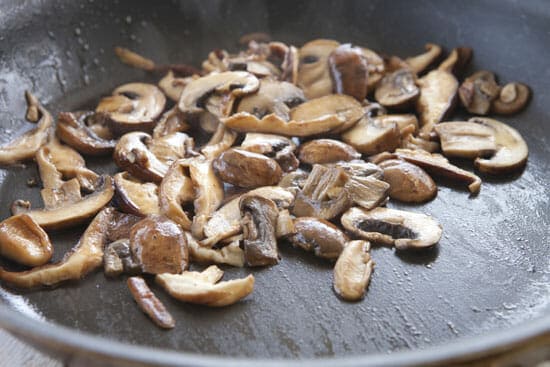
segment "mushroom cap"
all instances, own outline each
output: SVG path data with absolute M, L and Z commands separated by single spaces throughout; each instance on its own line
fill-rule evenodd
M 364 117 L 353 127 L 345 132 L 341 136 L 342 140 L 353 147 L 359 152 L 367 155 L 371 155 L 386 151 L 392 151 L 399 146 L 401 135 L 397 123 L 393 120 L 392 115 L 382 115 L 374 117 Z
M 145 183 L 138 180 L 133 177 L 127 172 L 121 172 L 114 175 L 115 193 L 117 202 L 122 210 L 130 214 L 141 216 L 145 216 L 151 214 L 159 214 L 159 206 L 158 187 L 156 184 L 148 182 Z
M 368 81 L 368 66 L 367 59 L 364 55 L 361 47 L 354 47 L 350 44 L 342 44 L 332 51 L 328 59 L 332 79 L 335 93 L 340 94 L 345 94 L 353 97 L 361 102 L 366 98 Z
M 294 246 L 304 249 L 305 251 L 314 252 L 316 256 L 328 259 L 334 260 L 338 258 L 344 248 L 348 238 L 337 226 L 323 219 L 312 217 L 299 217 L 294 220 L 294 233 L 287 237 L 288 241 Z
M 414 102 L 420 94 L 419 88 L 416 86 L 415 81 L 416 78 L 412 71 L 405 69 L 400 69 L 384 76 L 380 82 L 377 85 L 375 93 L 375 98 L 382 106 L 390 108 L 402 108 L 407 106 Z
M 85 122 L 86 119 L 104 119 L 107 117 L 102 113 L 96 113 L 91 111 L 87 112 L 82 111 L 73 113 L 69 112 L 61 112 L 58 118 L 56 132 L 58 138 L 66 144 L 83 154 L 97 156 L 106 155 L 111 154 L 117 141 L 105 139 L 97 135 L 92 128 L 88 127 Z
M 328 60 L 331 53 L 340 45 L 338 41 L 323 39 L 317 39 L 304 44 L 299 50 L 299 60 L 297 85 L 304 91 L 305 96 L 309 99 L 321 97 L 333 93 L 333 83 L 331 78 Z
M 393 199 L 405 202 L 416 203 L 420 203 L 428 201 L 434 198 L 437 193 L 437 187 L 431 177 L 423 170 L 419 167 L 415 165 L 402 160 L 390 159 L 379 164 L 384 173 L 383 180 L 390 184 L 389 196 Z
M 300 145 L 298 155 L 300 162 L 313 165 L 314 164 L 332 163 L 340 161 L 348 161 L 360 158 L 361 154 L 356 151 L 352 146 L 338 140 L 330 139 L 315 139 Z
M 497 99 L 494 100 L 490 110 L 496 114 L 505 115 L 509 115 L 514 114 L 522 110 L 527 104 L 530 98 L 531 92 L 528 86 L 522 83 L 513 82 L 507 84 L 501 89 Z
M 494 100 L 499 96 L 500 88 L 495 79 L 494 73 L 489 71 L 481 70 L 466 78 L 459 88 L 458 93 L 463 106 L 471 113 L 479 115 L 486 115 L 489 111 Z

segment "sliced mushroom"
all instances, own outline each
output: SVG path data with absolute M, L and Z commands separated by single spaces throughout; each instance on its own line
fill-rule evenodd
M 322 219 L 311 217 L 302 217 L 294 219 L 294 233 L 286 237 L 289 242 L 294 246 L 309 252 L 314 252 L 315 256 L 331 260 L 336 260 L 344 248 L 348 238 L 338 227 L 327 221 Z
M 279 211 L 277 221 L 276 229 L 275 234 L 277 239 L 288 236 L 292 234 L 296 233 L 294 224 L 294 220 L 290 213 L 288 209 L 284 209 Z
M 392 115 L 384 115 L 373 117 L 364 117 L 352 128 L 345 132 L 341 136 L 342 140 L 353 147 L 361 153 L 371 155 L 386 151 L 392 151 L 399 146 L 401 135 L 397 123 L 393 120 Z
M 435 44 L 429 43 L 425 45 L 426 52 L 422 54 L 412 57 L 407 58 L 405 61 L 412 71 L 417 74 L 420 74 L 436 61 L 442 53 L 442 48 Z
M 361 102 L 366 98 L 368 81 L 368 68 L 367 59 L 364 55 L 361 47 L 354 47 L 349 44 L 344 44 L 339 46 L 330 53 L 328 61 L 333 84 L 333 91 L 338 94 L 345 94 L 353 97 Z
M 373 90 L 378 82 L 381 80 L 384 75 L 385 71 L 385 66 L 384 59 L 378 54 L 372 50 L 364 47 L 362 47 L 362 52 L 367 61 L 368 79 L 367 87 L 368 91 Z
M 514 114 L 522 110 L 527 104 L 531 94 L 528 86 L 522 83 L 513 82 L 507 84 L 501 89 L 497 99 L 494 100 L 491 107 L 491 111 L 500 115 L 509 115 Z
M 402 137 L 402 142 L 401 140 L 400 148 L 415 150 L 423 150 L 432 153 L 440 151 L 440 145 L 438 142 L 422 139 L 424 138 L 416 137 L 411 133 Z
M 130 242 L 129 238 L 123 238 L 112 242 L 105 246 L 103 258 L 104 272 L 107 277 L 117 277 L 124 273 L 127 274 L 140 274 L 142 271 L 140 263 L 133 259 L 130 246 Z
M 212 265 L 201 273 L 187 271 L 180 274 L 160 274 L 156 276 L 156 282 L 160 285 L 173 297 L 180 301 L 205 305 L 213 307 L 221 307 L 230 305 L 249 295 L 253 291 L 254 283 L 254 275 L 249 275 L 245 278 L 219 282 L 223 275 L 223 271 L 216 266 Z
M 217 128 L 215 132 L 207 144 L 201 148 L 201 153 L 209 159 L 213 160 L 219 157 L 219 156 L 233 145 L 237 138 L 237 133 L 227 128 L 222 124 L 220 123 Z
M 328 60 L 330 55 L 339 45 L 338 41 L 322 39 L 318 39 L 304 44 L 299 50 L 299 55 L 298 78 L 297 82 L 299 87 L 304 91 L 305 96 L 309 99 L 325 96 L 333 93 L 333 83 L 331 78 Z
M 249 188 L 272 185 L 277 184 L 282 176 L 282 170 L 276 161 L 263 155 L 246 151 L 241 149 L 231 148 L 222 153 L 217 159 L 213 161 L 213 167 L 218 177 L 223 181 L 240 187 Z
M 333 164 L 329 164 L 325 165 L 329 168 L 332 167 L 338 167 L 342 169 L 350 176 L 356 178 L 363 178 L 371 176 L 375 178 L 381 178 L 383 174 L 382 169 L 375 164 L 361 160 L 353 160 L 348 162 L 342 161 Z
M 278 186 L 285 188 L 290 192 L 292 192 L 294 196 L 298 191 L 302 189 L 304 185 L 307 180 L 309 173 L 300 169 L 286 174 L 280 179 Z
M 438 69 L 446 71 L 453 74 L 457 75 L 461 74 L 466 67 L 470 62 L 473 55 L 473 50 L 468 47 L 458 47 L 454 48 L 447 58 L 441 63 Z
M 385 202 L 390 190 L 390 185 L 387 183 L 372 176 L 366 177 L 351 177 L 344 186 L 344 188 L 350 200 L 355 204 L 368 210 L 378 206 Z
M 293 152 L 296 150 L 296 144 L 290 139 L 279 135 L 252 133 L 247 133 L 240 147 L 245 150 L 255 153 L 262 154 L 274 159 L 279 165 L 284 172 L 288 172 L 296 170 L 300 163 Z
M 186 131 L 190 129 L 190 125 L 186 121 L 184 117 L 184 113 L 182 112 L 176 106 L 164 113 L 159 120 L 153 131 L 153 136 L 155 139 L 166 135 L 178 132 L 182 132 Z
M 189 168 L 181 163 L 180 161 L 176 161 L 171 167 L 159 186 L 159 205 L 160 213 L 166 216 L 181 226 L 186 231 L 191 229 L 192 222 L 188 214 L 184 210 L 182 206 L 195 200 L 195 193 L 193 183 L 190 177 Z
M 144 279 L 140 277 L 130 277 L 127 281 L 128 287 L 134 299 L 140 308 L 155 324 L 161 328 L 166 329 L 174 328 L 175 324 L 175 321 L 162 303 L 153 293 L 147 285 Z
M 445 156 L 450 157 L 472 158 L 489 156 L 495 153 L 497 148 L 494 133 L 494 129 L 485 125 L 473 122 L 455 121 L 457 122 L 447 122 L 438 124 L 434 128 L 440 139 L 441 143 L 441 148 Z
M 143 217 L 121 212 L 115 211 L 112 217 L 111 223 L 109 227 L 109 231 L 107 241 L 110 244 L 117 241 L 122 240 L 129 240 L 131 228 L 138 222 L 143 219 Z
M 389 196 L 393 199 L 404 202 L 415 203 L 422 203 L 433 199 L 437 193 L 437 187 L 431 177 L 423 170 L 419 167 L 405 161 L 395 159 L 391 159 L 382 162 L 378 165 L 384 170 L 384 175 L 383 180 L 390 184 Z
M 527 161 L 528 153 L 528 148 L 526 143 L 517 130 L 497 120 L 487 118 L 473 117 L 470 121 L 490 128 L 493 132 L 496 145 L 496 153 L 489 158 L 478 157 L 474 162 L 476 168 L 483 173 L 494 174 L 503 174 L 512 172 L 520 169 L 524 167 Z
M 399 250 L 423 248 L 433 246 L 440 240 L 442 233 L 442 228 L 440 224 L 430 216 L 418 213 L 409 212 L 393 209 L 379 207 L 369 211 L 358 208 L 352 208 L 342 215 L 341 222 L 345 229 L 358 236 L 371 242 L 395 246 L 395 248 Z
M 159 214 L 159 187 L 153 183 L 145 183 L 138 180 L 133 177 L 126 172 L 120 172 L 114 176 L 115 192 L 117 203 L 124 212 L 140 216 L 145 216 L 151 214 Z
M 83 154 L 95 156 L 99 156 L 111 154 L 116 144 L 116 140 L 105 139 L 96 134 L 93 129 L 86 124 L 86 120 L 96 120 L 105 118 L 103 113 L 98 113 L 90 111 L 82 111 L 78 112 L 61 112 L 58 117 L 56 132 L 58 138 L 65 143 Z
M 348 242 L 336 262 L 333 273 L 334 275 L 333 286 L 336 293 L 343 299 L 347 301 L 356 301 L 362 299 L 370 280 L 374 268 L 374 264 L 369 253 L 370 245 L 369 241 L 358 240 Z
M 477 72 L 465 79 L 463 83 L 460 86 L 458 93 L 463 106 L 471 113 L 481 115 L 485 115 L 489 112 L 492 103 L 498 96 L 500 92 L 500 88 L 495 79 L 495 74 L 489 71 L 482 70 Z
M 175 76 L 173 71 L 171 69 L 158 83 L 159 88 L 163 91 L 165 95 L 173 101 L 178 102 L 185 87 L 192 81 L 199 78 L 199 76 L 195 75 L 188 77 L 181 78 Z
M 194 151 L 195 144 L 193 138 L 186 134 L 181 132 L 175 132 L 173 133 L 164 135 L 161 137 L 153 138 L 150 142 L 148 146 L 149 151 L 164 164 L 170 166 L 174 161 L 199 154 Z
M 299 159 L 302 163 L 311 164 L 311 165 L 315 164 L 332 163 L 340 161 L 348 161 L 360 158 L 361 154 L 356 151 L 352 146 L 337 140 L 329 139 L 316 139 L 301 145 L 299 149 Z
M 240 199 L 239 204 L 242 218 L 241 223 L 243 234 L 243 245 L 246 264 L 249 266 L 260 266 L 273 265 L 278 263 L 279 259 L 276 236 L 275 234 L 278 215 L 278 209 L 276 205 L 272 200 L 259 196 L 245 195 Z
M 102 99 L 96 108 L 96 112 L 106 112 L 110 121 L 110 128 L 114 133 L 119 135 L 133 131 L 152 131 L 156 120 L 160 115 L 164 109 L 166 98 L 160 89 L 154 85 L 143 83 L 129 83 L 116 88 L 111 95 Z
M 37 266 L 45 264 L 51 259 L 53 252 L 53 247 L 47 234 L 31 217 L 26 214 L 18 214 L 0 222 L 0 255 L 20 264 L 28 266 Z
M 386 74 L 378 84 L 374 95 L 376 100 L 385 107 L 392 108 L 404 108 L 410 106 L 419 96 L 420 92 L 415 83 L 415 76 L 411 70 L 407 69 L 401 69 L 388 74 Z
M 219 249 L 210 248 L 202 245 L 189 233 L 186 232 L 187 241 L 189 249 L 189 253 L 191 261 L 194 262 L 206 264 L 226 264 L 238 267 L 244 267 L 245 261 L 244 252 L 239 245 L 238 241 L 225 246 Z

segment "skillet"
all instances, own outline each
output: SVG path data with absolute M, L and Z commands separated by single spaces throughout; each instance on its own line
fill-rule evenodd
M 278 40 L 299 45 L 310 39 L 323 37 L 351 42 L 398 56 L 418 55 L 427 41 L 450 47 L 468 44 L 475 52 L 472 69 L 492 69 L 505 81 L 519 80 L 533 87 L 533 100 L 523 113 L 501 120 L 520 130 L 531 150 L 526 170 L 508 178 L 485 177 L 481 192 L 476 198 L 448 182 L 441 182 L 437 199 L 423 206 L 390 206 L 434 215 L 441 223 L 445 232 L 438 246 L 417 253 L 400 253 L 380 246 L 371 251 L 377 266 L 365 301 L 349 304 L 336 299 L 331 289 L 331 265 L 285 246 L 279 266 L 254 271 L 257 281 L 253 296 L 226 309 L 210 309 L 179 303 L 153 288 L 177 320 L 177 328 L 168 332 L 156 329 L 136 307 L 122 281 L 109 281 L 99 272 L 80 282 L 37 292 L 17 292 L 0 288 L 0 325 L 24 339 L 75 364 L 98 365 L 248 365 L 307 362 L 323 365 L 445 365 L 498 353 L 550 333 L 550 194 L 548 176 L 550 148 L 549 108 L 550 67 L 550 7 L 543 1 L 479 1 L 468 3 L 449 1 L 276 1 L 117 1 L 97 0 L 82 2 L 1 0 L 0 5 L 0 142 L 6 142 L 32 126 L 24 121 L 24 90 L 31 90 L 53 113 L 93 106 L 99 98 L 124 82 L 157 79 L 118 63 L 111 50 L 117 45 L 127 46 L 162 63 L 184 62 L 198 65 L 212 48 L 236 49 L 239 36 L 248 32 L 265 31 Z M 25 186 L 27 179 L 38 176 L 35 165 L 0 170 L 0 215 L 7 218 L 9 204 L 16 198 L 30 199 L 35 206 L 40 205 L 37 189 Z M 83 228 L 54 235 L 56 260 L 76 242 Z M 227 269 L 226 278 L 242 277 L 248 269 Z M 91 169 L 114 171 L 97 160 L 87 160 Z

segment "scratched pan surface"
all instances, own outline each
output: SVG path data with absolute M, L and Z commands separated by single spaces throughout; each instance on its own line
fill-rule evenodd
M 172 332 L 156 329 L 136 307 L 122 280 L 107 280 L 98 272 L 77 283 L 30 293 L 13 292 L 0 288 L 0 324 L 39 346 L 68 354 L 97 353 L 92 359 L 99 364 L 105 354 L 117 359 L 163 363 L 206 364 L 230 361 L 206 357 L 231 357 L 248 359 L 320 359 L 333 364 L 336 357 L 340 363 L 418 363 L 449 358 L 466 350 L 482 352 L 550 329 L 549 198 L 550 91 L 550 9 L 544 1 L 479 1 L 466 4 L 453 1 L 359 1 L 355 2 L 235 1 L 85 1 L 0 1 L 0 141 L 5 142 L 32 126 L 24 121 L 24 90 L 32 90 L 54 113 L 94 105 L 99 96 L 128 81 L 153 79 L 118 62 L 111 51 L 116 44 L 130 47 L 161 62 L 199 63 L 213 47 L 234 49 L 239 35 L 259 30 L 272 34 L 274 39 L 296 44 L 320 37 L 349 41 L 400 56 L 418 54 L 428 40 L 449 47 L 467 44 L 475 49 L 473 69 L 492 69 L 505 81 L 520 80 L 531 86 L 535 94 L 526 112 L 503 120 L 519 130 L 531 149 L 527 169 L 511 178 L 485 178 L 480 195 L 471 198 L 465 190 L 440 181 L 438 197 L 429 204 L 404 208 L 433 215 L 443 224 L 444 234 L 438 247 L 417 253 L 397 253 L 390 248 L 375 247 L 371 253 L 377 265 L 365 301 L 345 304 L 333 295 L 331 265 L 282 244 L 280 265 L 253 271 L 257 281 L 254 293 L 244 301 L 223 309 L 211 309 L 178 303 L 155 287 L 158 295 L 178 322 Z M 34 165 L 0 170 L 0 215 L 7 218 L 9 205 L 14 198 L 29 199 L 40 206 L 38 189 L 25 186 L 27 179 L 38 176 Z M 76 241 L 83 228 L 53 236 L 57 259 Z M 243 277 L 250 269 L 227 269 L 226 278 Z M 113 172 L 114 167 L 90 159 L 91 168 Z

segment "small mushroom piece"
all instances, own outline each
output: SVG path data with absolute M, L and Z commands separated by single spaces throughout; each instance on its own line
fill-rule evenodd
M 361 154 L 359 153 L 351 146 L 338 140 L 330 139 L 316 139 L 300 145 L 298 157 L 301 162 L 312 165 L 315 164 L 332 163 L 340 161 L 348 161 L 360 158 Z
M 242 218 L 241 223 L 243 234 L 243 243 L 246 266 L 264 266 L 277 264 L 279 261 L 279 257 L 275 232 L 277 223 L 278 211 L 276 204 L 270 200 L 260 196 L 245 195 L 240 199 L 239 204 Z
M 342 140 L 353 147 L 359 152 L 367 155 L 371 155 L 386 151 L 393 151 L 399 146 L 401 135 L 397 123 L 393 120 L 392 115 L 384 115 L 373 117 L 364 117 L 353 127 L 341 135 Z
M 223 276 L 223 271 L 216 266 L 212 265 L 202 272 L 194 272 L 186 271 L 181 274 L 160 274 L 156 276 L 156 282 L 161 286 L 173 297 L 181 301 L 190 303 L 201 304 L 212 307 L 221 307 L 233 304 L 252 293 L 254 286 L 254 275 L 249 275 L 245 278 L 218 282 Z
M 46 263 L 51 259 L 53 252 L 53 248 L 49 238 L 45 231 L 30 217 L 26 214 L 18 214 L 0 222 L 0 255 L 11 260 L 23 265 L 30 266 L 38 266 Z
M 385 72 L 385 66 L 384 59 L 378 54 L 372 50 L 364 47 L 361 47 L 363 55 L 366 59 L 367 63 L 368 78 L 367 89 L 368 91 L 373 90 L 377 84 L 382 78 Z
M 124 273 L 129 274 L 139 274 L 142 272 L 141 265 L 133 259 L 130 244 L 130 240 L 127 238 L 122 238 L 108 244 L 105 248 L 103 258 L 104 272 L 106 276 L 112 278 L 117 277 Z
M 159 120 L 153 131 L 153 137 L 154 139 L 170 134 L 178 132 L 182 132 L 186 131 L 190 129 L 190 125 L 187 123 L 183 113 L 176 106 L 164 113 Z
M 350 200 L 355 204 L 368 210 L 376 207 L 382 204 L 387 198 L 390 188 L 389 184 L 372 176 L 366 177 L 351 177 L 344 186 L 344 189 L 347 193 Z
M 195 193 L 193 183 L 190 177 L 189 168 L 176 161 L 170 168 L 160 184 L 158 193 L 159 197 L 159 205 L 160 213 L 171 219 L 178 224 L 185 230 L 190 230 L 192 223 L 188 215 L 183 209 L 183 205 L 190 203 L 195 199 Z
M 99 156 L 111 154 L 116 144 L 116 140 L 105 139 L 97 135 L 95 131 L 86 124 L 86 120 L 90 119 L 95 120 L 102 118 L 104 114 L 90 111 L 81 111 L 77 112 L 61 112 L 58 117 L 56 132 L 58 138 L 66 144 L 83 154 L 94 156 Z
M 183 78 L 175 76 L 173 71 L 169 70 L 168 72 L 158 83 L 159 88 L 163 91 L 165 95 L 173 101 L 178 102 L 185 87 L 192 81 L 199 78 L 199 76 L 195 75 Z
M 120 207 L 124 212 L 140 216 L 145 216 L 151 214 L 159 214 L 159 187 L 153 183 L 143 183 L 133 177 L 126 172 L 120 172 L 114 176 L 115 192 L 115 196 Z
M 290 213 L 287 209 L 283 209 L 285 210 L 280 210 L 278 216 L 277 220 L 277 224 L 275 233 L 277 239 L 288 236 L 292 234 L 296 233 L 294 224 L 294 220 Z
M 215 132 L 207 144 L 201 148 L 201 153 L 208 159 L 214 160 L 219 157 L 222 153 L 228 149 L 233 145 L 237 138 L 237 133 L 227 128 L 223 124 L 219 123 L 217 128 Z
M 278 186 L 287 189 L 295 195 L 298 191 L 302 189 L 304 185 L 307 180 L 309 173 L 300 169 L 292 172 L 287 173 L 283 176 L 279 182 Z
M 441 148 L 445 156 L 450 157 L 473 158 L 484 156 L 483 157 L 493 155 L 496 151 L 497 147 L 495 142 L 494 129 L 485 125 L 473 122 L 455 121 L 457 122 L 447 122 L 438 124 L 434 128 L 440 139 L 441 143 Z
M 334 276 L 333 285 L 335 292 L 343 299 L 347 301 L 357 301 L 363 298 L 374 268 L 374 264 L 369 253 L 370 245 L 369 241 L 357 240 L 348 242 L 345 246 L 342 252 L 336 261 L 333 273 Z
M 473 50 L 468 47 L 458 47 L 453 49 L 449 55 L 440 65 L 438 69 L 446 71 L 453 74 L 458 75 L 462 73 L 471 60 L 473 55 Z
M 121 135 L 128 132 L 137 131 L 152 131 L 156 120 L 160 115 L 164 109 L 166 98 L 160 89 L 154 85 L 143 83 L 129 83 L 116 88 L 111 95 L 102 99 L 96 108 L 96 112 L 102 112 L 106 113 L 110 121 L 110 128 L 116 134 Z
M 195 263 L 208 264 L 225 264 L 237 267 L 243 267 L 245 264 L 244 252 L 239 245 L 238 241 L 225 246 L 219 249 L 210 248 L 202 245 L 189 233 L 186 232 L 187 241 L 189 249 L 190 260 Z
M 477 72 L 465 79 L 463 83 L 460 86 L 458 93 L 463 106 L 471 113 L 479 115 L 486 115 L 490 110 L 492 102 L 499 96 L 500 88 L 495 79 L 495 74 L 489 71 L 482 70 Z
M 435 44 L 429 43 L 425 45 L 426 52 L 422 54 L 412 57 L 407 58 L 405 61 L 406 63 L 414 73 L 419 74 L 425 70 L 431 65 L 438 59 L 442 52 L 442 48 Z
M 491 111 L 500 115 L 509 115 L 514 114 L 522 110 L 527 104 L 529 100 L 531 92 L 528 86 L 522 83 L 513 82 L 505 85 L 500 91 L 498 97 L 492 102 Z
M 333 89 L 336 94 L 345 94 L 353 97 L 361 102 L 366 98 L 368 81 L 368 67 L 367 60 L 360 47 L 354 47 L 349 44 L 344 44 L 339 46 L 330 53 L 328 60 L 331 75 L 333 83 Z
M 433 199 L 437 193 L 437 187 L 431 177 L 423 170 L 419 167 L 415 165 L 402 160 L 390 159 L 382 162 L 378 165 L 384 170 L 383 180 L 390 185 L 390 189 L 389 194 L 390 198 L 404 202 L 411 203 L 422 203 Z
M 337 41 L 324 39 L 317 39 L 304 44 L 299 50 L 299 59 L 297 84 L 304 92 L 305 96 L 309 99 L 325 96 L 333 93 L 333 83 L 331 78 L 328 60 L 332 52 L 340 45 Z
M 478 157 L 474 162 L 475 167 L 481 172 L 495 175 L 509 173 L 520 169 L 524 167 L 527 161 L 528 155 L 528 148 L 526 143 L 518 131 L 511 127 L 497 120 L 487 118 L 475 117 L 468 121 L 473 122 L 490 128 L 493 132 L 496 145 L 496 153 L 489 158 Z
M 213 167 L 218 177 L 223 181 L 241 187 L 250 188 L 273 185 L 278 183 L 282 176 L 282 170 L 276 161 L 263 155 L 246 151 L 241 149 L 231 148 L 222 153 L 217 159 L 213 161 Z
M 302 217 L 294 219 L 294 233 L 286 237 L 293 246 L 301 248 L 306 251 L 312 252 L 319 257 L 331 260 L 336 260 L 343 250 L 348 239 L 346 235 L 336 226 L 325 220 L 312 217 Z
M 342 169 L 350 176 L 356 178 L 364 178 L 372 176 L 374 178 L 382 178 L 383 172 L 381 168 L 375 164 L 361 160 L 353 160 L 348 162 L 342 161 L 325 165 L 325 166 L 329 168 L 334 167 L 338 167 Z
M 390 108 L 405 108 L 411 105 L 419 96 L 420 92 L 415 83 L 415 76 L 411 70 L 407 69 L 401 69 L 388 74 L 386 74 L 378 84 L 375 91 L 375 97 L 376 101 L 385 107 Z
M 193 138 L 186 134 L 181 132 L 176 132 L 164 135 L 161 137 L 153 138 L 150 142 L 148 146 L 149 151 L 160 161 L 166 165 L 170 166 L 175 161 L 189 156 L 199 154 L 194 151 L 195 144 Z
M 145 281 L 142 277 L 130 277 L 127 281 L 127 285 L 134 299 L 140 308 L 155 324 L 161 328 L 166 329 L 174 328 L 175 324 L 175 321 L 171 315 L 166 309 L 162 302 L 158 299 L 147 285 Z
M 274 159 L 279 165 L 284 172 L 289 172 L 297 169 L 300 163 L 293 152 L 296 150 L 296 144 L 290 139 L 279 135 L 252 133 L 247 133 L 244 140 L 241 144 L 240 148 L 254 153 L 262 154 Z
M 341 222 L 345 229 L 353 234 L 371 242 L 395 246 L 397 250 L 413 249 L 417 249 L 434 246 L 440 240 L 442 233 L 442 228 L 440 224 L 430 216 L 418 213 L 409 212 L 393 209 L 379 207 L 369 211 L 354 207 L 343 214 L 341 218 Z
M 141 265 L 141 270 L 145 273 L 153 274 L 172 273 L 180 273 L 188 267 L 189 261 L 188 249 L 186 239 L 182 230 L 175 222 L 163 216 L 157 215 L 150 215 L 135 224 L 130 231 L 130 246 L 133 260 Z

